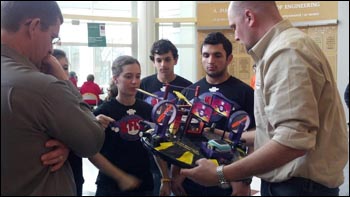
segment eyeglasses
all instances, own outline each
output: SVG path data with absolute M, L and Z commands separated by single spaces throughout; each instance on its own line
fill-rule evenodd
M 60 40 L 60 37 L 55 37 L 53 38 L 52 39 L 52 44 L 58 44 L 56 43 L 60 42 L 61 38 Z

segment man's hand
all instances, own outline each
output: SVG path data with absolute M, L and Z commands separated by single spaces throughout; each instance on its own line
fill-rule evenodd
M 43 165 L 48 166 L 50 165 L 51 167 L 50 171 L 53 172 L 59 170 L 63 165 L 67 159 L 70 151 L 66 145 L 59 141 L 54 139 L 50 139 L 45 143 L 45 147 L 49 148 L 53 148 L 53 150 L 49 152 L 42 155 L 41 158 Z
M 244 183 L 239 181 L 240 182 L 230 182 L 232 188 L 232 192 L 231 196 L 250 196 L 251 191 L 250 187 L 251 186 Z
M 181 169 L 180 174 L 187 177 L 195 182 L 199 184 L 207 187 L 210 186 L 217 186 L 219 183 L 218 176 L 216 170 L 217 166 L 213 161 L 206 159 L 200 159 L 196 161 L 197 167 L 196 167 L 189 169 Z
M 118 181 L 118 185 L 121 190 L 124 191 L 132 190 L 138 188 L 140 186 L 141 182 L 139 179 L 132 175 L 125 173 L 123 177 Z
M 45 57 L 43 61 L 42 60 L 41 72 L 55 76 L 57 79 L 62 80 L 67 80 L 69 79 L 58 60 L 53 56 L 51 54 L 46 57 Z

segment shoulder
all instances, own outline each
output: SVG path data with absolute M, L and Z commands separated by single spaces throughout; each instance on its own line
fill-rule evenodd
M 232 75 L 229 79 L 229 84 L 233 85 L 232 84 L 239 86 L 244 90 L 250 91 L 254 91 L 252 87 L 247 84 L 239 79 L 233 76 Z
M 178 84 L 173 84 L 175 85 L 180 84 L 178 85 L 188 86 L 194 83 L 192 83 L 192 82 L 178 75 L 177 75 L 174 81 L 174 82 Z

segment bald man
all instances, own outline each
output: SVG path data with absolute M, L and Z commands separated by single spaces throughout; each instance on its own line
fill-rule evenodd
M 339 187 L 344 181 L 343 170 L 348 160 L 348 134 L 344 111 L 334 78 L 329 64 L 326 57 L 316 43 L 299 29 L 293 27 L 289 21 L 282 18 L 274 2 L 263 2 L 235 1 L 230 3 L 228 11 L 229 26 L 235 31 L 235 40 L 243 44 L 256 63 L 256 83 L 254 109 L 256 128 L 254 147 L 255 152 L 244 158 L 229 165 L 217 167 L 213 162 L 205 159 L 197 161 L 198 167 L 191 169 L 182 169 L 182 174 L 197 182 L 206 186 L 211 186 L 227 182 L 239 180 L 252 176 L 257 176 L 261 178 L 261 196 L 307 196 L 326 195 L 335 196 L 339 195 Z

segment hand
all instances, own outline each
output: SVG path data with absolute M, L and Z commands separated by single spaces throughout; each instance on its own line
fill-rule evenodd
M 219 182 L 216 170 L 217 165 L 214 162 L 207 159 L 200 159 L 196 161 L 197 167 L 190 169 L 181 169 L 180 174 L 185 176 L 201 185 L 206 186 L 217 186 Z
M 171 194 L 171 181 L 165 181 L 167 182 L 162 182 L 160 187 L 159 196 L 170 196 Z
M 172 191 L 176 196 L 180 196 L 187 195 L 186 192 L 183 187 L 182 184 L 185 178 L 185 176 L 179 174 L 179 175 L 176 176 L 172 178 L 172 182 L 171 187 Z
M 108 127 L 110 123 L 115 121 L 114 119 L 102 114 L 101 114 L 95 117 L 97 118 L 95 119 L 99 120 L 97 121 L 101 123 L 104 128 L 107 128 Z
M 41 72 L 55 76 L 57 79 L 64 80 L 68 80 L 69 78 L 67 74 L 66 74 L 58 60 L 53 56 L 50 54 L 43 59 L 41 68 Z
M 250 196 L 251 192 L 250 185 L 248 185 L 242 182 L 230 182 L 232 188 L 232 192 L 231 196 Z
M 45 143 L 45 147 L 48 148 L 53 148 L 53 150 L 49 152 L 42 155 L 41 158 L 43 165 L 47 166 L 51 165 L 51 167 L 50 171 L 53 172 L 59 170 L 63 165 L 67 159 L 70 151 L 66 145 L 59 141 L 54 139 L 50 139 Z
M 139 187 L 139 186 L 141 182 L 139 179 L 129 174 L 125 174 L 123 178 L 122 177 L 118 183 L 119 188 L 123 191 L 132 190 L 138 187 Z

